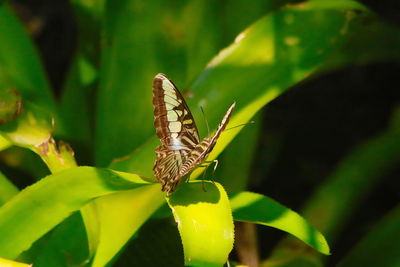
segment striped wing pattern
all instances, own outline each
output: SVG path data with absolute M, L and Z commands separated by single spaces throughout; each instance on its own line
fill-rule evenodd
M 154 79 L 153 84 L 153 97 L 154 115 L 155 119 L 154 123 L 157 134 L 163 145 L 168 147 L 173 150 L 179 150 L 183 149 L 190 150 L 194 148 L 199 142 L 199 134 L 195 122 L 191 113 L 180 92 L 172 82 L 162 74 L 158 74 Z
M 229 108 L 219 125 L 217 130 L 212 137 L 207 137 L 201 142 L 192 150 L 183 164 L 180 169 L 179 176 L 182 177 L 189 173 L 196 168 L 196 166 L 200 164 L 208 155 L 213 149 L 220 135 L 225 128 L 229 121 L 232 112 L 235 106 L 234 102 Z
M 195 122 L 191 113 L 181 94 L 174 84 L 163 74 L 157 74 L 154 79 L 153 84 L 153 101 L 156 133 L 163 145 L 156 147 L 156 160 L 153 169 L 155 175 L 157 179 L 162 185 L 162 190 L 170 194 L 174 191 L 181 181 L 184 176 L 189 173 L 201 163 L 208 155 L 214 147 L 218 138 L 227 125 L 235 104 L 234 102 L 228 110 L 222 120 L 216 132 L 212 137 L 208 137 L 200 142 L 197 128 Z
M 187 157 L 188 152 L 185 150 L 170 150 L 165 146 L 161 145 L 156 148 L 156 161 L 153 168 L 155 175 L 162 185 L 162 190 L 166 192 L 173 192 L 178 185 L 180 181 L 179 177 L 179 172 L 182 165 L 185 161 Z

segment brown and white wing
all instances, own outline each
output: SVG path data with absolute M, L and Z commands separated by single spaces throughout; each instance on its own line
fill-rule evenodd
M 156 160 L 153 169 L 155 175 L 157 179 L 162 185 L 162 190 L 169 194 L 173 192 L 178 185 L 180 181 L 179 170 L 186 158 L 188 152 L 185 150 L 170 150 L 163 145 L 156 147 Z
M 196 146 L 199 142 L 199 134 L 195 122 L 191 113 L 181 94 L 174 84 L 163 74 L 157 74 L 154 79 L 153 84 L 153 95 L 154 115 L 155 119 L 154 123 L 158 137 L 165 146 L 172 150 L 190 150 Z

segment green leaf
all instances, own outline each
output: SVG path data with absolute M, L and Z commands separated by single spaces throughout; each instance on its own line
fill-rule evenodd
M 195 1 L 188 1 L 183 12 L 183 18 L 182 25 L 192 25 L 189 27 L 185 27 L 184 30 L 185 38 L 184 38 L 187 60 L 188 60 L 186 77 L 186 81 L 192 81 L 202 70 L 222 46 L 222 34 L 223 32 L 221 22 L 219 15 L 221 11 L 221 3 L 211 0 L 200 0 Z
M 90 113 L 92 92 L 97 78 L 97 72 L 85 56 L 78 53 L 74 58 L 72 63 L 64 86 L 60 104 L 60 117 L 62 118 L 65 125 L 65 135 L 71 140 L 88 149 L 92 143 L 91 134 Z
M 30 103 L 25 101 L 23 104 L 22 112 L 13 120 L 5 124 L 0 126 L 0 131 L 2 135 L 15 145 L 35 150 L 42 144 L 49 140 L 50 137 L 53 130 L 52 125 L 52 118 L 50 114 L 44 109 L 39 106 Z
M 28 267 L 32 266 L 31 264 L 27 264 L 13 261 L 2 258 L 0 258 L 0 266 L 9 267 Z
M 318 231 L 303 218 L 295 212 L 290 209 L 283 206 L 268 197 L 259 194 L 248 192 L 242 192 L 235 195 L 231 198 L 231 205 L 233 212 L 233 216 L 235 220 L 250 222 L 256 223 L 276 228 L 289 233 L 298 238 L 313 248 L 322 253 L 327 255 L 330 253 L 328 244 L 322 234 Z
M 101 29 L 104 13 L 104 0 L 72 0 L 71 3 L 73 7 L 78 31 L 78 44 L 65 81 L 60 102 L 60 115 L 65 123 L 65 130 L 69 140 L 73 140 L 86 149 L 93 149 L 93 140 L 92 136 L 94 129 L 91 128 L 92 124 L 90 121 L 93 115 L 94 105 L 93 96 L 98 86 L 99 72 L 99 65 L 101 49 Z M 78 148 L 77 153 L 82 153 Z
M 6 4 L 0 4 L 0 63 L 1 61 L 0 69 L 6 73 L 15 85 L 17 90 L 21 93 L 23 97 L 55 114 L 55 104 L 41 63 L 37 52 L 32 42 L 29 38 L 22 25 L 12 13 Z
M 107 1 L 104 28 L 104 48 L 102 52 L 100 83 L 96 116 L 96 161 L 99 166 L 107 166 L 112 159 L 126 155 L 139 145 L 154 132 L 152 123 L 142 123 L 152 121 L 151 90 L 153 76 L 160 70 L 156 68 L 155 44 L 158 40 L 155 33 L 160 31 L 160 14 L 163 14 L 159 1 L 137 1 L 124 0 L 120 1 Z
M 204 182 L 205 192 L 202 188 L 202 182 L 195 182 L 182 185 L 182 187 L 167 198 L 168 203 L 173 212 L 176 223 L 177 222 L 184 250 L 185 260 L 185 265 L 194 266 L 222 266 L 227 260 L 229 254 L 233 247 L 234 235 L 234 229 L 229 200 L 223 187 L 219 183 Z
M 19 192 L 18 188 L 10 182 L 4 174 L 0 172 L 0 206 L 2 205 Z
M 138 231 L 143 222 L 148 220 L 151 215 L 158 209 L 161 204 L 165 202 L 164 195 L 161 191 L 159 184 L 151 186 L 143 187 L 127 191 L 120 192 L 96 199 L 93 204 L 98 211 L 97 216 L 101 223 L 99 232 L 94 233 L 99 238 L 96 252 L 92 266 L 105 266 L 119 251 L 126 243 L 132 235 Z M 126 234 L 117 234 L 111 229 L 118 225 L 118 233 L 128 233 Z M 122 201 L 125 205 L 119 205 Z
M 18 257 L 18 260 L 25 262 L 29 262 L 33 264 L 33 266 L 49 267 L 54 266 L 62 267 L 77 266 L 83 266 L 82 264 L 88 261 L 88 253 L 86 233 L 79 211 L 74 213 L 57 226 L 51 231 L 33 244 L 31 248 Z
M 98 169 L 90 167 L 77 167 L 48 176 L 31 186 L 23 190 L 0 208 L 0 256 L 13 259 L 22 252 L 30 247 L 32 243 L 41 237 L 73 212 L 79 209 L 91 200 L 95 198 L 109 194 L 119 190 L 126 190 L 136 188 L 148 184 L 136 175 L 114 171 L 106 169 Z
M 21 114 L 22 110 L 22 101 L 18 91 L 14 89 L 8 87 L 3 84 L 4 80 L 0 78 L 0 125 L 14 120 Z
M 4 136 L 0 135 L 0 151 L 4 150 L 12 145 L 10 141 L 6 138 Z
M 374 266 L 391 267 L 400 266 L 399 247 L 400 233 L 399 229 L 400 221 L 400 206 L 399 205 L 387 214 L 381 221 L 377 223 L 367 235 L 361 239 L 361 240 L 336 267 L 349 267 L 353 266 L 374 267 Z

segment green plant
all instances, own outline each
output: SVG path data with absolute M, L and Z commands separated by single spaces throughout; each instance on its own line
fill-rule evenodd
M 237 107 L 229 125 L 233 126 L 249 122 L 259 110 L 286 90 L 314 74 L 349 64 L 372 62 L 400 56 L 389 47 L 381 53 L 372 53 L 382 42 L 380 36 L 391 36 L 394 44 L 400 44 L 399 32 L 384 24 L 360 4 L 350 1 L 313 1 L 279 9 L 257 0 L 256 8 L 238 21 L 229 9 L 240 9 L 245 3 L 232 1 L 223 15 L 228 22 L 228 38 L 222 40 L 223 26 L 217 17 L 221 7 L 213 1 L 193 1 L 171 5 L 158 1 L 99 1 L 92 6 L 91 1 L 73 0 L 73 4 L 79 27 L 79 42 L 60 99 L 54 100 L 37 53 L 23 28 L 6 4 L 0 4 L 1 147 L 18 146 L 34 152 L 48 167 L 50 174 L 19 192 L 4 175 L 0 177 L 0 257 L 34 263 L 38 266 L 90 265 L 103 266 L 115 260 L 130 238 L 138 234 L 142 225 L 155 218 L 175 216 L 182 241 L 185 264 L 193 266 L 222 266 L 227 260 L 234 241 L 233 220 L 262 224 L 286 231 L 323 254 L 329 254 L 329 248 L 322 234 L 296 213 L 265 196 L 245 191 L 253 149 L 238 148 L 242 154 L 241 163 L 233 164 L 235 157 L 225 155 L 215 183 L 205 182 L 206 193 L 197 179 L 201 170 L 193 171 L 191 181 L 167 199 L 157 183 L 151 183 L 140 177 L 152 177 L 154 150 L 159 142 L 154 136 L 151 100 L 151 80 L 157 72 L 165 72 L 179 84 L 190 85 L 188 91 L 195 96 L 188 100 L 195 117 L 199 118 L 200 105 L 206 108 L 209 125 L 216 125 L 230 103 L 236 101 Z M 242 127 L 224 132 L 208 160 L 215 159 L 232 141 L 232 147 L 252 146 L 244 142 L 234 141 Z M 94 153 L 94 167 L 77 166 L 72 149 L 60 138 Z M 356 36 L 365 36 L 365 20 L 373 20 L 368 29 L 376 29 L 366 40 Z M 21 166 L 36 176 L 41 170 L 20 161 Z M 233 43 L 221 50 L 234 35 L 245 27 Z M 90 101 L 93 90 L 97 95 L 95 108 Z M 205 137 L 205 127 L 199 124 L 200 134 Z M 92 126 L 90 114 L 94 114 L 95 127 Z M 322 262 L 320 258 L 313 254 L 313 261 Z M 11 157 L 16 152 L 10 151 L 4 158 Z M 203 226 L 195 229 L 194 221 Z M 250 135 L 257 135 L 256 126 Z M 373 46 L 362 46 L 367 41 Z M 165 209 L 166 202 L 172 210 Z

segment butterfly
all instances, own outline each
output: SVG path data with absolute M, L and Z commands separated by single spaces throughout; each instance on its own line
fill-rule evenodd
M 207 137 L 200 141 L 198 131 L 193 117 L 182 95 L 172 81 L 168 79 L 165 75 L 160 73 L 156 75 L 153 81 L 153 92 L 154 124 L 157 135 L 162 144 L 155 149 L 156 155 L 156 159 L 153 169 L 155 177 L 162 184 L 162 190 L 168 194 L 173 193 L 185 175 L 189 173 L 205 160 L 214 147 L 222 131 L 225 129 L 233 110 L 235 106 L 235 102 L 230 106 L 219 125 L 215 133 L 211 137 Z

